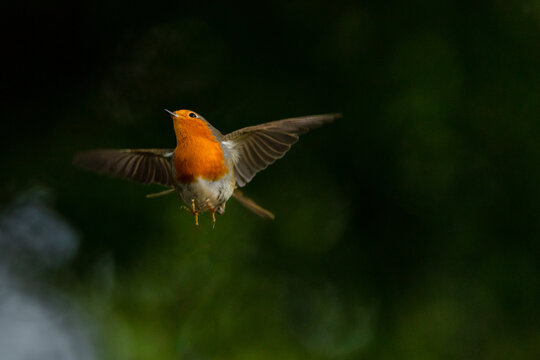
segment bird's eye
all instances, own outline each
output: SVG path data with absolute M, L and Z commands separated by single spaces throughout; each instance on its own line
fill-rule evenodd
M 198 117 L 197 116 L 195 113 L 191 112 L 191 114 L 190 112 L 188 116 L 194 118 Z

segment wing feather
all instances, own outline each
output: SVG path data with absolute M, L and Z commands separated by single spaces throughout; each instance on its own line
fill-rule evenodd
M 319 115 L 291 118 L 248 127 L 235 131 L 224 136 L 223 140 L 233 144 L 232 149 L 236 153 L 234 166 L 237 185 L 241 187 L 246 185 L 257 173 L 285 155 L 292 145 L 298 141 L 300 135 L 305 133 L 311 129 L 318 127 L 325 123 L 331 122 L 341 116 L 342 114 L 334 113 Z
M 172 160 L 171 149 L 101 149 L 97 150 L 91 150 L 78 153 L 74 156 L 74 164 L 86 170 L 108 175 L 114 177 L 118 177 L 128 179 L 142 184 L 155 183 L 170 187 L 174 186 L 174 181 L 172 169 Z

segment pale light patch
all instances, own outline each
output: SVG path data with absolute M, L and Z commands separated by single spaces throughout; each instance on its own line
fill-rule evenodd
M 234 141 L 228 140 L 227 141 L 223 141 L 222 144 L 228 151 L 229 155 L 230 155 L 233 162 L 233 163 L 237 163 L 239 159 L 239 152 L 237 148 L 238 144 Z

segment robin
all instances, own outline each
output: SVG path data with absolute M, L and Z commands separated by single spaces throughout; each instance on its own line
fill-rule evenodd
M 290 118 L 247 127 L 224 135 L 214 127 L 200 115 L 191 110 L 165 111 L 169 113 L 173 121 L 177 142 L 176 149 L 103 149 L 84 151 L 75 155 L 74 163 L 82 168 L 111 176 L 124 178 L 143 184 L 154 183 L 169 187 L 164 191 L 146 196 L 151 197 L 164 195 L 176 191 L 188 206 L 187 210 L 193 214 L 198 226 L 198 214 L 209 211 L 215 224 L 215 213 L 224 214 L 226 201 L 232 196 L 248 209 L 261 217 L 273 219 L 274 215 L 243 195 L 238 188 L 243 187 L 259 172 L 283 156 L 298 139 L 300 135 L 340 117 L 337 113 Z

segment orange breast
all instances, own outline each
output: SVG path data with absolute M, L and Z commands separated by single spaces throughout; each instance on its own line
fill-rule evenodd
M 174 152 L 174 163 L 177 180 L 182 183 L 192 183 L 198 176 L 208 180 L 216 180 L 220 178 L 228 172 L 226 164 L 226 160 L 223 154 L 221 146 L 208 127 L 205 122 L 199 119 L 190 118 L 188 119 L 178 119 L 174 124 L 177 140 L 177 146 Z

